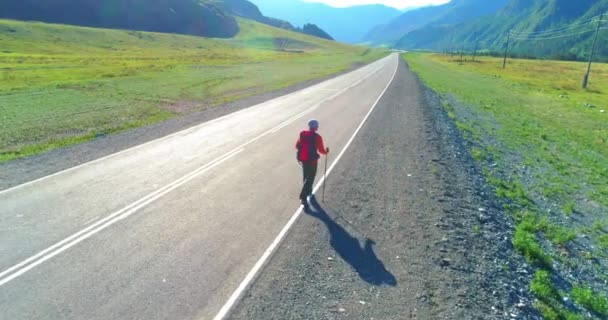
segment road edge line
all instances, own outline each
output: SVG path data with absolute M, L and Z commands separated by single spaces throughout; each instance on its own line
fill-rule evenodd
M 303 207 L 301 206 L 293 215 L 264 253 L 259 259 L 227 301 L 213 319 L 214 320 L 223 320 L 229 313 L 252 283 L 253 279 L 257 276 L 259 272 L 282 241 L 295 222 L 299 217 L 303 211 Z M 392 77 L 385 88 L 355 131 L 340 153 L 332 163 L 327 172 L 329 175 L 343 155 L 378 104 L 394 80 L 400 65 L 400 60 L 398 62 Z M 313 193 L 316 193 L 325 181 L 325 176 L 316 184 Z

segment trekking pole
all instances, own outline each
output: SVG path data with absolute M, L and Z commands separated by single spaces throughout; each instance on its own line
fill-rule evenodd
M 362 232 L 357 228 L 350 222 L 343 217 L 339 215 L 336 215 L 336 217 L 340 219 L 346 223 L 348 225 L 349 225 L 351 229 L 352 229 L 360 235 L 365 237 L 365 234 Z
M 350 222 L 345 218 L 341 215 L 337 213 L 338 211 L 328 205 L 326 205 L 331 211 L 333 214 L 331 215 L 335 217 L 335 219 L 339 219 L 341 220 L 348 225 L 352 229 L 360 235 L 365 237 L 365 233 L 362 232 Z
M 325 157 L 325 163 L 324 174 L 324 178 L 322 194 L 322 202 L 325 202 L 325 190 L 327 182 L 327 168 L 328 158 L 328 154 L 326 154 Z M 327 148 L 328 153 L 329 152 L 329 148 Z

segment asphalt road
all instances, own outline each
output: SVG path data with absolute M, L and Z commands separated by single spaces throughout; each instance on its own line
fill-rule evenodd
M 259 260 L 297 211 L 301 174 L 295 159 L 294 143 L 298 133 L 309 118 L 319 118 L 326 144 L 333 150 L 332 159 L 345 147 L 393 78 L 398 64 L 398 55 L 394 55 L 352 72 L 295 93 L 269 101 L 177 133 L 15 188 L 0 191 L 0 319 L 212 319 L 218 314 Z
M 532 272 L 521 268 L 524 260 L 512 249 L 510 215 L 504 212 L 494 196 L 494 191 L 487 185 L 456 126 L 444 110 L 441 97 L 426 88 L 402 61 L 395 78 L 328 180 L 325 200 L 313 204 L 293 227 L 262 272 L 230 314 L 232 320 L 267 319 L 295 320 L 366 319 L 386 320 L 405 319 L 448 319 L 452 320 L 505 319 L 539 319 L 531 309 L 533 301 L 527 290 Z

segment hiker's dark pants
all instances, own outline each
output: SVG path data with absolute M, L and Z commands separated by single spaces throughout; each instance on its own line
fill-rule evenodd
M 302 190 L 300 194 L 300 199 L 305 200 L 307 196 L 311 195 L 313 191 L 313 185 L 315 178 L 317 170 L 317 162 L 306 162 L 302 162 L 303 176 L 303 186 Z

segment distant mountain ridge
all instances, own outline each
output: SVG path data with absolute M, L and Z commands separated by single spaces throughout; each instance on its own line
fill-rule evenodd
M 263 14 L 289 21 L 291 24 L 299 26 L 308 23 L 313 23 L 327 32 L 338 41 L 349 43 L 361 43 L 366 33 L 374 27 L 404 13 L 394 8 L 381 5 L 372 5 L 356 6 L 345 8 L 336 8 L 320 3 L 305 2 L 301 0 L 250 0 L 259 7 Z
M 453 0 L 443 5 L 425 7 L 406 12 L 385 24 L 377 26 L 368 33 L 364 38 L 365 41 L 375 45 L 386 45 L 390 46 L 399 40 L 401 37 L 409 32 L 431 25 L 448 25 L 467 21 L 476 18 L 490 15 L 495 13 L 506 4 L 508 0 Z
M 309 23 L 304 24 L 302 28 L 295 27 L 287 21 L 270 17 L 264 16 L 257 6 L 252 2 L 244 0 L 217 0 L 213 2 L 215 4 L 229 14 L 252 20 L 276 27 L 306 34 L 329 40 L 334 40 L 329 34 L 316 25 Z

